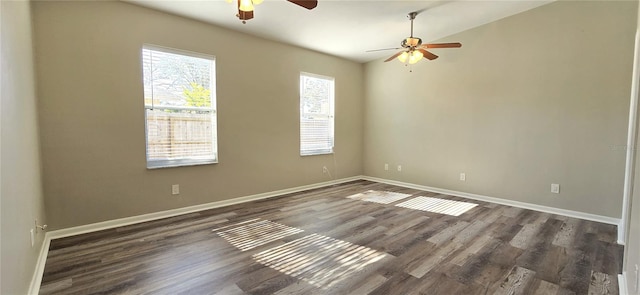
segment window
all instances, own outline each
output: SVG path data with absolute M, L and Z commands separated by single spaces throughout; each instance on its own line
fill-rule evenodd
M 300 154 L 303 156 L 310 155 L 329 154 L 333 152 L 334 142 L 334 78 L 305 73 L 301 73 L 300 78 Z
M 217 136 L 215 98 L 215 62 L 214 57 L 200 54 L 144 45 L 142 51 L 144 90 L 144 99 L 146 123 L 146 146 L 147 168 L 155 168 L 217 163 Z

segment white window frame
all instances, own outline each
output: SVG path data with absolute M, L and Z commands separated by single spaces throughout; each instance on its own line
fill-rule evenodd
M 320 155 L 333 154 L 335 145 L 335 78 L 333 77 L 304 72 L 300 72 L 299 85 L 300 91 L 299 95 L 300 95 L 299 121 L 300 125 L 300 156 L 309 156 Z M 303 80 L 306 77 L 327 80 L 330 82 L 329 97 L 328 96 L 329 114 L 326 115 L 329 122 L 329 131 L 330 145 L 328 148 L 308 149 L 303 146 L 303 133 L 302 122 L 305 115 L 303 112 L 303 91 L 304 93 Z M 318 116 L 318 114 L 314 114 L 314 116 Z
M 216 61 L 215 56 L 188 51 L 147 44 L 144 44 L 140 51 L 142 58 L 143 50 L 150 50 L 210 60 L 212 62 L 210 83 L 211 107 L 170 106 L 158 105 L 153 105 L 153 97 L 151 107 L 144 102 L 144 94 L 143 99 L 145 115 L 145 150 L 147 169 L 165 168 L 187 166 L 214 164 L 218 163 L 217 128 L 216 94 L 217 90 L 216 83 Z M 152 109 L 171 110 L 188 110 L 209 111 L 212 117 L 212 144 L 213 152 L 211 158 L 187 158 L 160 160 L 150 160 L 148 149 L 148 126 L 147 111 Z M 141 59 L 142 70 L 144 76 L 144 60 Z

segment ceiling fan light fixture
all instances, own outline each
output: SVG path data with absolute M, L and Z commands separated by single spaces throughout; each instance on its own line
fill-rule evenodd
M 423 57 L 424 56 L 422 52 L 415 50 L 413 51 L 412 51 L 409 57 L 409 64 L 414 64 L 421 60 Z
M 254 10 L 253 1 L 251 0 L 238 0 L 239 2 L 239 10 L 242 11 L 246 12 L 250 12 Z
M 406 51 L 404 52 L 398 56 L 398 60 L 402 62 L 403 63 L 405 63 L 406 62 L 408 57 L 409 57 L 409 53 Z

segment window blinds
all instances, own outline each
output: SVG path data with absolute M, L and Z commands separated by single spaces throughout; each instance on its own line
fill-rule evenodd
M 301 73 L 300 80 L 300 154 L 304 156 L 309 155 L 327 154 L 333 152 L 334 140 L 334 79 L 329 77 L 320 76 L 306 73 Z
M 213 57 L 161 48 L 145 46 L 142 51 L 144 82 L 144 98 L 146 117 L 146 136 L 147 164 L 148 168 L 209 163 L 217 161 L 217 152 L 216 127 L 214 61 Z

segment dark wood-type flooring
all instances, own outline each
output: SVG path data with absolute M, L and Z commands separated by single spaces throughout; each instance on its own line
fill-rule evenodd
M 618 294 L 617 275 L 621 270 L 623 247 L 616 244 L 616 226 L 539 212 L 366 181 L 357 181 L 349 183 L 102 231 L 52 240 L 39 294 Z M 431 209 L 470 203 L 478 205 L 457 216 L 395 206 L 417 197 L 443 203 L 431 204 Z M 410 195 L 387 205 L 348 196 L 372 191 L 396 192 Z

